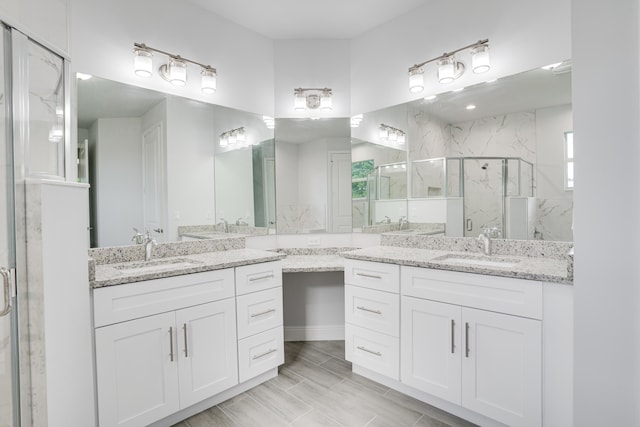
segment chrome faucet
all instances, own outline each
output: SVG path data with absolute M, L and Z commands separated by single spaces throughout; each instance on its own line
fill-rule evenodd
M 390 217 L 385 215 L 385 220 L 384 218 L 383 223 L 388 224 L 392 223 L 391 222 L 391 221 Z
M 408 229 L 408 218 L 407 220 L 406 216 L 401 216 L 399 220 L 399 228 L 401 231 L 404 227 L 406 225 Z
M 151 260 L 153 247 L 157 246 L 157 242 L 152 238 L 149 231 L 147 231 L 145 237 L 144 235 L 144 240 L 143 244 L 145 245 L 145 261 L 147 261 Z
M 220 218 L 220 220 L 217 225 L 219 226 L 223 226 L 223 231 L 226 233 L 230 232 L 229 231 L 228 223 L 224 218 Z
M 500 237 L 501 233 L 498 226 L 490 227 L 484 225 L 481 227 L 482 231 L 478 237 L 478 241 L 482 243 L 482 246 L 484 255 L 490 256 L 492 253 L 492 238 Z

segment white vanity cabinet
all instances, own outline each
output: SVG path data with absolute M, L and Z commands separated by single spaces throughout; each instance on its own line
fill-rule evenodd
M 401 381 L 405 384 L 511 426 L 541 426 L 542 415 L 542 284 L 530 281 L 409 267 L 401 267 L 402 286 Z
M 94 307 L 99 418 L 99 426 L 145 426 L 238 384 L 236 322 L 233 269 L 228 269 L 103 288 L 94 290 Z
M 395 265 L 352 260 L 346 259 L 345 264 L 345 352 L 346 360 L 395 380 L 399 380 L 400 346 L 399 342 L 400 328 L 399 266 Z

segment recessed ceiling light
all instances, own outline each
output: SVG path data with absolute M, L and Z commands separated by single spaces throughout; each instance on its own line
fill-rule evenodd
M 433 100 L 437 98 L 437 95 L 431 95 L 423 98 L 425 99 L 423 100 L 428 101 Z
M 472 110 L 476 108 L 476 106 L 472 104 L 470 104 L 465 107 L 468 110 Z
M 485 81 L 487 82 L 485 83 L 492 83 L 497 81 L 498 80 L 496 77 L 495 79 Z
M 465 88 L 463 87 L 461 88 L 460 88 L 452 90 L 452 92 L 459 92 L 464 90 Z

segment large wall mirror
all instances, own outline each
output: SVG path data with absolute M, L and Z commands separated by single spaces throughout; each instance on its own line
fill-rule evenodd
M 541 68 L 473 86 L 460 91 L 444 93 L 363 115 L 353 130 L 353 196 L 354 230 L 378 230 L 382 224 L 395 231 L 404 227 L 408 231 L 441 232 L 450 236 L 477 236 L 483 226 L 497 227 L 504 238 L 572 241 L 573 179 L 573 149 L 570 60 L 546 69 Z M 403 171 L 406 175 L 406 200 L 402 201 L 407 213 L 398 206 L 401 191 L 391 191 L 394 181 Z M 392 150 L 386 157 L 374 155 L 374 144 L 377 151 Z M 375 172 L 357 175 L 364 165 Z M 402 144 L 397 136 L 405 133 Z
M 99 247 L 131 244 L 135 228 L 141 232 L 149 230 L 157 241 L 177 241 L 191 232 L 203 236 L 237 230 L 244 232 L 269 233 L 274 227 L 275 207 L 273 130 L 269 129 L 258 115 L 195 101 L 94 77 L 87 80 L 78 80 L 78 135 L 79 179 L 90 183 L 91 247 Z M 221 135 L 235 130 L 234 138 L 221 148 Z

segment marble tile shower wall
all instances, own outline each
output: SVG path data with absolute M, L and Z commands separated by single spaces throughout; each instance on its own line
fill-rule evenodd
M 413 107 L 409 112 L 409 127 L 410 135 L 418 135 L 410 140 L 410 161 L 438 157 L 472 157 L 476 156 L 519 157 L 536 165 L 536 112 L 522 112 L 495 116 L 452 124 L 447 123 L 432 114 Z M 530 229 L 537 232 L 536 237 L 548 240 L 572 240 L 571 225 L 572 199 L 568 198 L 558 198 L 536 199 L 536 212 Z M 478 224 L 496 222 L 497 217 L 489 213 L 496 209 L 496 200 L 485 197 L 480 197 L 465 202 L 465 209 Z M 465 169 L 465 180 L 480 188 L 493 192 L 499 192 L 500 179 L 491 175 L 500 171 L 484 170 L 479 166 Z M 423 173 L 412 169 L 411 191 L 415 197 L 424 197 L 434 177 L 432 173 Z M 449 193 L 454 190 L 452 186 L 457 185 L 459 175 L 449 173 Z M 508 188 L 514 190 L 517 186 L 518 176 L 512 175 L 509 179 Z M 467 187 L 467 197 L 471 193 Z M 530 238 L 535 238 L 532 231 Z M 441 180 L 440 175 L 435 178 Z
M 277 220 L 276 224 L 277 234 L 291 234 L 321 232 L 326 231 L 326 209 L 324 205 L 300 204 L 281 204 L 277 206 L 276 215 Z

